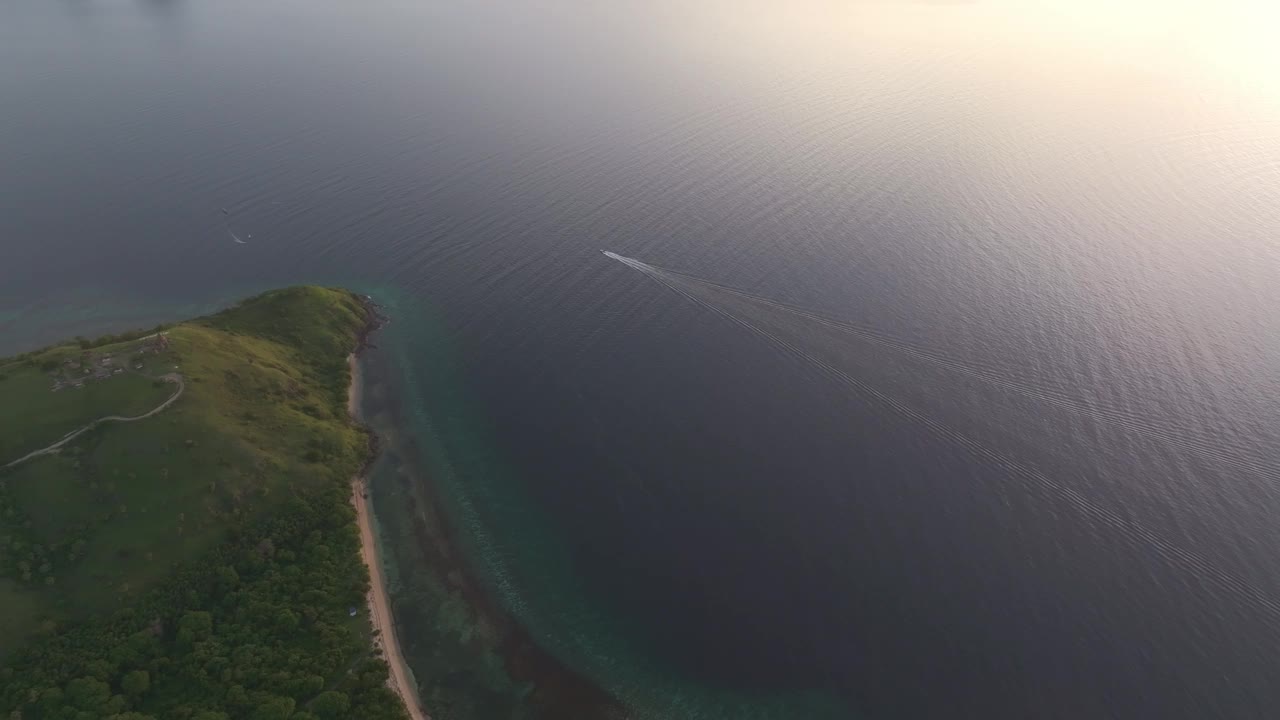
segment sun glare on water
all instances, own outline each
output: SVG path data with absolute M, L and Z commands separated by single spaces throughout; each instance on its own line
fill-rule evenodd
M 1194 80 L 1210 79 L 1217 85 L 1242 91 L 1256 99 L 1280 104 L 1280 3 L 1273 0 L 1045 0 L 902 0 L 864 1 L 812 0 L 784 5 L 749 0 L 733 4 L 734 12 L 698 12 L 696 7 L 682 6 L 680 27 L 705 47 L 715 46 L 744 63 L 768 66 L 795 62 L 838 63 L 857 49 L 880 47 L 890 54 L 908 49 L 947 48 L 955 52 L 989 56 L 1002 65 L 1014 61 L 1076 64 L 1084 74 L 1134 69 Z
M 1041 43 L 1057 38 L 1067 44 L 1114 58 L 1138 58 L 1162 64 L 1181 73 L 1213 76 L 1219 81 L 1245 88 L 1251 93 L 1273 102 L 1280 101 L 1280 44 L 1276 40 L 1276 29 L 1280 27 L 1280 4 L 1269 0 L 1226 0 L 1214 3 L 1209 0 L 1040 0 L 1009 2 L 998 0 L 985 7 L 998 13 L 1008 12 L 1015 22 L 1037 31 L 1028 42 Z

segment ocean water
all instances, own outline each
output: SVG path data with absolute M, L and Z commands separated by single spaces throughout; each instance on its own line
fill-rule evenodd
M 1042 2 L 622 2 L 593 7 L 561 0 L 193 3 L 185 0 L 14 0 L 0 5 L 0 352 L 200 313 L 262 288 L 298 282 L 341 284 L 374 294 L 393 312 L 378 352 L 402 426 L 477 575 L 544 647 L 645 718 L 1260 718 L 1280 705 L 1280 312 L 1280 57 L 1268 34 L 1279 18 L 1266 3 Z M 422 568 L 404 566 L 394 576 L 408 588 Z

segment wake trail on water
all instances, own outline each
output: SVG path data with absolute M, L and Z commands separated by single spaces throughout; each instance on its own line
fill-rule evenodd
M 1082 416 L 1099 423 L 1119 428 L 1172 448 L 1269 480 L 1280 480 L 1280 468 L 1249 456 L 1243 450 L 1226 448 L 1221 438 L 1207 436 L 1187 427 L 1173 427 L 1156 423 L 1143 416 L 1107 403 L 1081 399 L 1054 387 L 1022 379 L 1014 380 L 1006 369 L 979 365 L 946 353 L 896 338 L 876 329 L 838 320 L 733 287 L 613 254 L 612 258 L 647 274 L 657 274 L 670 283 L 681 284 L 695 294 L 721 293 L 811 321 L 931 365 L 962 374 L 993 386 Z M 722 300 L 712 297 L 713 304 Z
M 836 367 L 748 318 L 734 313 L 698 294 L 690 287 L 688 281 L 703 282 L 690 276 L 670 271 L 604 250 L 605 255 L 638 271 L 709 311 L 768 340 L 789 354 L 811 365 L 860 396 L 868 399 L 927 429 L 936 436 L 957 446 L 1026 483 L 1043 496 L 1065 502 L 1081 513 L 1116 530 L 1134 546 L 1145 546 L 1168 563 L 1199 579 L 1210 582 L 1262 611 L 1272 627 L 1280 629 L 1280 604 L 1247 580 L 1214 565 L 1205 558 L 1166 539 L 1139 522 L 1124 517 L 1109 508 L 1094 501 L 1073 488 L 992 448 Z M 930 353 L 926 357 L 947 360 L 946 356 Z M 896 343 L 907 348 L 916 347 L 905 343 Z
M 224 223 L 224 227 L 226 231 L 237 244 L 247 244 L 245 240 L 241 239 L 233 230 L 229 221 L 230 213 L 227 208 L 222 208 L 222 215 Z

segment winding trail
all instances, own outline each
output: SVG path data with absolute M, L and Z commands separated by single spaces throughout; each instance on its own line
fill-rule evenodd
M 131 417 L 117 416 L 106 416 L 96 419 L 82 427 L 67 434 L 60 440 L 44 448 L 34 451 L 3 466 L 5 468 L 12 467 L 35 457 L 55 452 L 68 443 L 99 425 L 106 422 L 136 422 L 153 416 L 168 408 L 182 395 L 185 389 L 185 383 L 183 377 L 176 373 L 169 373 L 158 378 L 167 382 L 176 383 L 178 387 L 175 393 L 155 408 L 148 412 L 141 415 Z
M 356 510 L 361 544 L 361 555 L 370 573 L 371 587 L 368 597 L 370 617 L 377 634 L 375 644 L 382 650 L 390 670 L 388 680 L 390 686 L 401 699 L 412 720 L 432 720 L 422 705 L 418 695 L 416 682 L 400 648 L 376 543 L 371 514 L 366 497 L 363 477 L 357 475 L 352 482 L 352 501 Z M 353 354 L 347 358 L 352 377 L 348 392 L 348 411 L 353 420 L 359 421 L 358 414 L 361 382 L 359 367 Z

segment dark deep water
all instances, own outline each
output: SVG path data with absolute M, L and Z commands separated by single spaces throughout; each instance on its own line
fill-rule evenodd
M 1195 10 L 1097 3 L 624 3 L 391 1 L 11 0 L 0 6 L 0 351 L 192 314 L 269 286 L 300 282 L 339 283 L 377 294 L 395 313 L 383 347 L 397 361 L 412 432 L 426 433 L 475 562 L 504 601 L 555 653 L 651 718 L 811 717 L 814 691 L 872 718 L 1263 718 L 1280 706 L 1280 102 L 1280 59 L 1266 36 L 1268 6 Z M 603 248 L 749 293 L 683 280 L 696 301 L 599 254 Z M 764 297 L 880 332 L 883 342 L 778 308 Z

